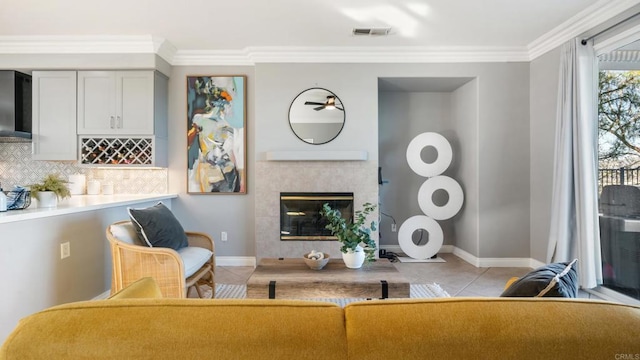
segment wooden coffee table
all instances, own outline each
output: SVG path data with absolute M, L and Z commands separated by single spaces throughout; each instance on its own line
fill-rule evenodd
M 410 293 L 410 283 L 395 267 L 388 259 L 379 259 L 375 262 L 363 265 L 361 269 L 350 269 L 346 267 L 341 259 L 331 259 L 322 270 L 312 270 L 304 262 L 303 258 L 263 258 L 247 281 L 247 298 L 272 298 L 292 299 L 319 298 L 408 298 Z

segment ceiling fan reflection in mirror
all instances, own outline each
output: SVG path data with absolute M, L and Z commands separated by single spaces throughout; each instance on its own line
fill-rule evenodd
M 336 105 L 336 97 L 332 95 L 328 95 L 330 96 L 327 96 L 327 101 L 323 103 L 307 101 L 303 104 L 308 105 L 318 105 L 320 106 L 314 108 L 314 110 L 319 111 L 324 109 L 331 110 L 337 109 L 341 111 L 345 111 L 341 107 Z

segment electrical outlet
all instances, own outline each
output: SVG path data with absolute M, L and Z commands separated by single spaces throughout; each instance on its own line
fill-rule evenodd
M 64 259 L 70 256 L 70 244 L 69 242 L 65 242 L 65 243 L 60 244 L 60 258 L 63 259 Z
M 391 226 L 391 230 L 392 232 L 396 232 L 397 230 L 396 224 L 394 223 L 392 223 Z
M 226 242 L 227 240 L 227 233 L 228 232 L 224 231 L 222 232 L 221 233 L 221 241 Z

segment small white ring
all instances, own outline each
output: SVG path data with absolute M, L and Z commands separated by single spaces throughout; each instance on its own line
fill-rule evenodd
M 450 165 L 452 161 L 452 149 L 450 144 L 445 137 L 437 133 L 431 132 L 425 132 L 415 137 L 409 144 L 406 152 L 406 156 L 409 167 L 417 174 L 424 177 L 430 177 L 442 174 Z M 433 146 L 437 152 L 437 157 L 435 161 L 429 164 L 424 162 L 421 156 L 422 149 L 428 146 Z
M 458 213 L 462 207 L 464 199 L 463 191 L 459 183 L 450 177 L 441 175 L 427 179 L 421 186 L 418 192 L 418 203 L 420 208 L 424 214 L 436 220 L 443 220 L 450 219 Z M 440 189 L 446 191 L 449 197 L 448 201 L 445 205 L 441 206 L 436 205 L 433 201 L 433 196 L 434 192 Z
M 443 244 L 443 232 L 439 224 L 433 219 L 427 216 L 421 215 L 416 215 L 406 220 L 400 227 L 398 233 L 398 238 L 399 246 L 405 254 L 415 259 L 423 260 L 432 257 L 437 254 Z M 412 237 L 413 233 L 419 229 L 424 229 L 429 233 L 428 242 L 424 245 L 417 245 L 413 242 Z

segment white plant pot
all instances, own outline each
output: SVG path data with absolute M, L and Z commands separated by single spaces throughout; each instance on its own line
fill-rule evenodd
M 356 269 L 361 268 L 365 260 L 365 253 L 362 247 L 358 245 L 355 251 L 350 250 L 346 253 L 342 253 L 343 260 L 347 268 Z
M 38 207 L 43 208 L 53 208 L 57 207 L 57 196 L 55 192 L 49 191 L 41 191 L 36 195 L 38 202 Z

